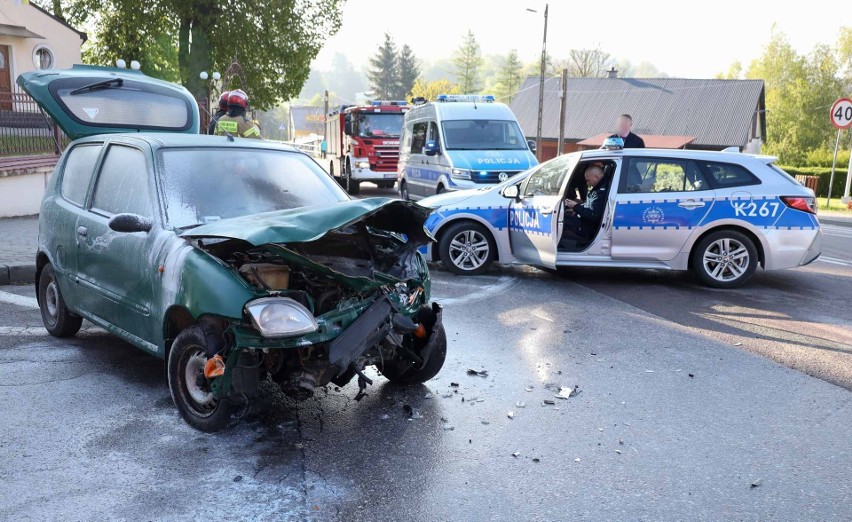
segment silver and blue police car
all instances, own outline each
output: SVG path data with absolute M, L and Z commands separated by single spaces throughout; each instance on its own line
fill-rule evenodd
M 616 139 L 607 150 L 584 151 L 560 156 L 490 188 L 442 194 L 421 200 L 420 204 L 435 209 L 425 225 L 438 241 L 423 250 L 429 260 L 440 261 L 453 273 L 479 275 L 493 263 L 523 263 L 542 267 L 597 266 L 694 271 L 706 285 L 728 289 L 746 284 L 760 264 L 766 270 L 797 267 L 813 262 L 821 253 L 821 234 L 814 193 L 774 164 L 777 158 L 733 152 L 712 152 L 685 150 L 621 149 Z M 607 199 L 602 212 L 591 226 L 591 237 L 564 241 L 563 228 L 572 222 L 566 199 L 582 200 L 586 195 L 585 170 L 594 164 L 605 174 L 595 193 Z

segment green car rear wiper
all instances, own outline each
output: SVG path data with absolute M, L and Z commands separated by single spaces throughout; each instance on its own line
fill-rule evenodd
M 120 78 L 115 78 L 106 80 L 87 85 L 73 90 L 70 93 L 70 95 L 74 95 L 79 94 L 85 92 L 106 88 L 114 86 L 121 87 L 124 80 Z

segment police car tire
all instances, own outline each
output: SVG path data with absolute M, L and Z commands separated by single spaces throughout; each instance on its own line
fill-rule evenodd
M 496 244 L 491 234 L 485 227 L 478 223 L 471 221 L 463 221 L 450 225 L 441 234 L 438 247 L 442 264 L 451 272 L 461 275 L 480 275 L 486 272 L 490 267 L 496 256 Z M 464 269 L 457 266 L 453 263 L 449 252 L 452 239 L 465 230 L 469 230 L 477 232 L 487 240 L 489 249 L 487 256 L 482 265 L 474 269 Z
M 759 261 L 756 247 L 751 239 L 744 234 L 733 230 L 721 230 L 709 234 L 696 244 L 691 254 L 691 267 L 698 277 L 705 285 L 716 288 L 737 288 L 746 284 L 751 278 L 756 270 Z M 740 243 L 748 251 L 749 262 L 744 272 L 735 279 L 727 281 L 721 281 L 713 277 L 706 269 L 703 261 L 705 253 L 712 244 L 723 239 L 730 239 Z

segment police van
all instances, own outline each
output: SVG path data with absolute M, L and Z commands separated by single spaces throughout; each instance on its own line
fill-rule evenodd
M 417 200 L 444 192 L 492 186 L 538 164 L 532 150 L 535 146 L 526 140 L 514 115 L 507 105 L 496 102 L 494 96 L 454 95 L 439 95 L 434 103 L 415 99 L 415 106 L 406 113 L 400 144 L 398 172 L 398 188 L 403 199 Z

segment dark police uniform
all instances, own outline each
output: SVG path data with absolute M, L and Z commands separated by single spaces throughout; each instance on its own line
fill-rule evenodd
M 623 148 L 645 148 L 645 144 L 643 139 L 634 133 L 630 132 L 625 138 L 623 138 L 624 143 Z M 621 138 L 618 134 L 613 134 L 609 137 L 614 138 Z
M 562 239 L 587 243 L 592 241 L 600 228 L 600 224 L 607 201 L 607 184 L 605 179 L 599 182 L 597 186 L 590 189 L 584 204 L 573 207 L 573 214 L 565 214 Z

